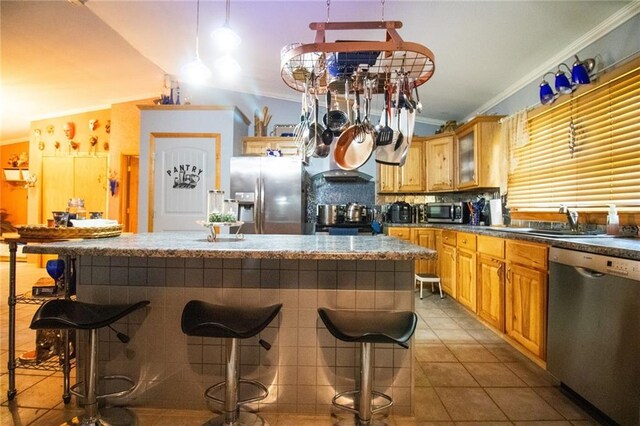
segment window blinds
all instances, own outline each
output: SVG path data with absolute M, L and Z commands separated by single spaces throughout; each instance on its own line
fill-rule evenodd
M 607 204 L 616 204 L 621 211 L 640 211 L 640 62 L 632 70 L 529 119 L 529 144 L 515 149 L 512 157 L 515 161 L 508 179 L 508 193 L 509 207 L 521 211 L 557 211 L 561 203 L 586 212 L 604 212 Z

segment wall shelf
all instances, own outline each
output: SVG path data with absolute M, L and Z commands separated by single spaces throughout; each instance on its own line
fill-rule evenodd
M 29 169 L 13 168 L 4 168 L 3 173 L 5 181 L 10 182 L 19 182 L 21 183 L 26 181 L 30 176 Z

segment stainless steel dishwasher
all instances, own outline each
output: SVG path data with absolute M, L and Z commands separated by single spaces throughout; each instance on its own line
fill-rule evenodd
M 605 256 L 551 247 L 549 254 L 549 295 L 547 369 L 567 387 L 588 401 L 618 424 L 625 425 L 640 425 L 640 261 Z

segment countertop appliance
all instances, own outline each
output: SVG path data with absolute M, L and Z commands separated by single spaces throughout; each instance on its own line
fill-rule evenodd
M 317 204 L 317 223 L 320 225 L 333 225 L 344 222 L 345 209 L 345 205 L 335 204 Z
M 617 423 L 624 425 L 640 425 L 640 261 L 605 256 L 551 247 L 549 253 L 549 298 L 548 321 L 547 370 L 561 381 L 562 385 L 581 396 Z
M 388 214 L 387 220 L 391 223 L 411 223 L 411 214 L 412 212 L 411 205 L 405 202 L 395 202 L 389 206 L 387 214 Z
M 244 221 L 241 231 L 246 234 L 303 234 L 306 210 L 306 183 L 307 175 L 300 160 L 292 157 L 233 157 L 230 161 L 230 193 L 239 203 L 239 220 Z
M 427 222 L 434 223 L 446 223 L 465 224 L 470 222 L 470 213 L 464 202 L 450 202 L 448 203 L 427 203 L 426 208 L 426 214 Z

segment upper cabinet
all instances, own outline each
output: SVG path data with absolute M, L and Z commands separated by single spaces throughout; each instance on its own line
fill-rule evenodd
M 427 188 L 429 192 L 442 191 L 452 191 L 454 188 L 454 149 L 455 135 L 451 133 L 439 135 L 426 141 L 427 165 L 426 169 L 427 179 Z
M 461 189 L 491 187 L 499 187 L 501 180 L 501 156 L 499 126 L 498 121 L 502 116 L 478 116 L 456 130 L 457 142 L 456 146 L 457 164 L 456 188 Z
M 499 129 L 499 120 L 502 116 L 478 116 L 454 131 L 426 137 L 413 137 L 404 167 L 378 165 L 378 193 L 420 193 L 447 192 L 477 188 L 494 188 L 500 186 L 502 178 L 502 153 Z
M 426 191 L 425 143 L 424 138 L 414 137 L 408 151 L 405 163 L 402 167 L 378 164 L 378 187 L 377 189 L 379 193 L 418 193 Z

